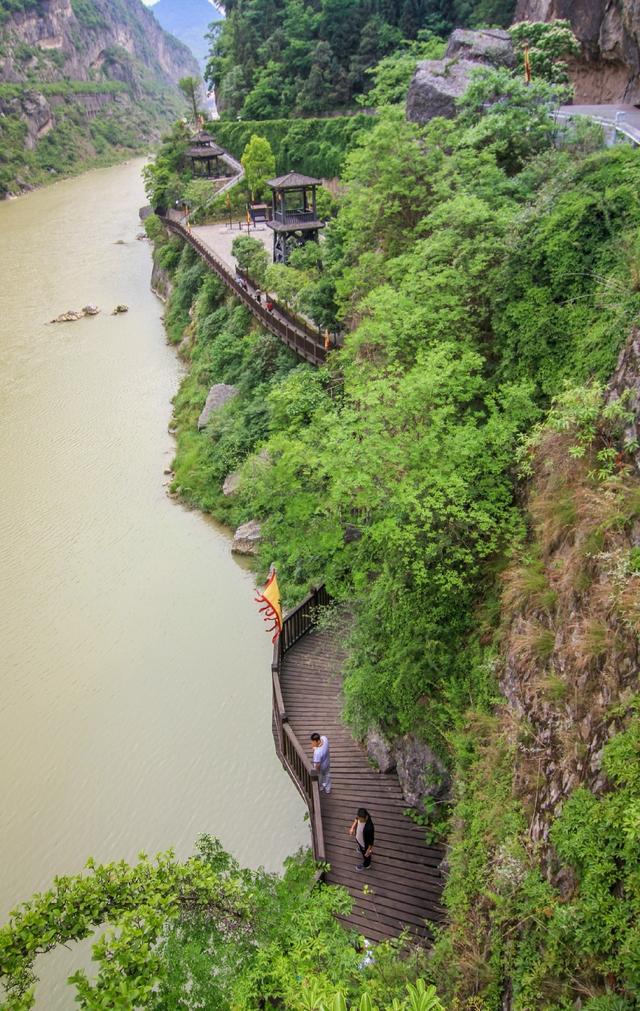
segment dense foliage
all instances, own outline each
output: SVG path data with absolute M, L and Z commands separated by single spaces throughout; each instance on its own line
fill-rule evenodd
M 160 57 L 148 35 L 145 18 L 151 16 L 130 0 L 72 0 L 68 34 L 62 47 L 47 48 L 21 39 L 21 31 L 5 24 L 10 15 L 32 9 L 37 17 L 43 17 L 42 3 L 25 0 L 0 0 L 0 47 L 6 69 L 11 69 L 11 81 L 0 83 L 0 197 L 96 165 L 109 164 L 133 153 L 146 151 L 181 111 L 180 97 L 164 73 Z M 102 33 L 100 60 L 85 69 L 89 80 L 75 80 L 84 44 L 98 32 Z M 166 56 L 188 62 L 188 54 L 175 39 L 165 36 Z M 135 45 L 136 56 L 118 42 L 124 32 Z M 49 96 L 63 97 L 63 101 L 46 102 Z
M 276 156 L 276 176 L 293 170 L 317 177 L 334 177 L 340 175 L 348 149 L 354 145 L 359 137 L 374 126 L 373 118 L 361 113 L 353 116 L 338 116 L 326 119 L 309 118 L 292 120 L 288 119 L 261 121 L 235 121 L 219 120 L 212 128 L 217 141 L 235 157 L 240 158 L 252 136 L 256 133 L 268 140 Z
M 394 1011 L 443 1011 L 434 989 L 418 977 L 425 964 L 422 953 L 404 948 L 403 942 L 378 946 L 374 959 L 359 937 L 343 928 L 335 916 L 349 912 L 351 900 L 343 889 L 315 884 L 315 868 L 310 858 L 299 855 L 286 861 L 283 876 L 242 869 L 211 837 L 200 838 L 195 856 L 182 864 L 169 852 L 152 861 L 142 854 L 139 864 L 87 862 L 87 873 L 56 878 L 52 887 L 14 910 L 8 924 L 0 930 L 0 981 L 5 988 L 4 1011 L 26 1011 L 33 1007 L 37 980 L 33 967 L 36 956 L 68 942 L 93 937 L 98 927 L 107 926 L 91 949 L 98 972 L 91 980 L 84 969 L 73 974 L 68 981 L 76 988 L 78 1007 L 93 1011 L 192 1011 L 197 1007 L 218 1011 L 284 1007 L 294 1011 L 346 1011 L 347 1001 L 354 1011 L 374 1011 L 374 1005 Z
M 328 110 L 352 108 L 357 97 L 367 93 L 371 84 L 369 71 L 376 63 L 397 49 L 404 40 L 416 40 L 423 32 L 443 34 L 456 26 L 509 25 L 515 5 L 511 0 L 457 0 L 452 5 L 438 0 L 315 0 L 303 4 L 300 0 L 251 0 L 241 3 L 229 0 L 224 5 L 227 18 L 213 30 L 213 48 L 206 75 L 215 88 L 223 115 L 230 118 L 265 119 L 293 116 L 313 116 Z
M 558 129 L 549 113 L 561 94 L 538 76 L 529 88 L 505 71 L 480 71 L 461 105 L 457 121 L 408 124 L 399 108 L 385 107 L 347 157 L 337 216 L 328 225 L 324 242 L 293 253 L 289 267 L 268 270 L 268 283 L 323 326 L 343 328 L 346 343 L 320 371 L 290 362 L 261 395 L 259 422 L 249 434 L 251 411 L 258 406 L 249 387 L 198 436 L 193 425 L 210 381 L 232 381 L 230 365 L 218 361 L 197 388 L 189 377 L 190 416 L 176 403 L 180 437 L 175 486 L 191 500 L 233 523 L 257 517 L 263 525 L 262 568 L 274 560 L 288 601 L 299 599 L 310 583 L 324 580 L 337 600 L 347 602 L 354 620 L 345 682 L 346 716 L 360 734 L 375 724 L 391 735 L 411 731 L 427 739 L 450 765 L 457 782 L 447 902 L 452 922 L 437 944 L 429 969 L 448 1008 L 498 1011 L 508 990 L 516 1011 L 569 1011 L 579 994 L 590 1011 L 636 1011 L 637 881 L 635 808 L 638 803 L 636 724 L 622 718 L 616 728 L 628 727 L 605 751 L 608 793 L 578 789 L 550 831 L 557 875 L 544 873 L 530 835 L 531 804 L 514 769 L 532 729 L 501 719 L 496 671 L 501 603 L 497 577 L 518 550 L 528 557 L 520 581 L 547 616 L 556 605 L 528 535 L 517 484 L 551 406 L 549 431 L 576 431 L 571 459 L 579 460 L 600 419 L 601 389 L 640 310 L 640 158 L 632 148 L 603 149 L 600 131 L 584 123 Z M 594 455 L 578 500 L 608 503 L 619 529 L 637 518 L 637 493 L 627 489 L 627 516 L 611 496 L 620 458 L 612 432 Z M 549 628 L 534 621 L 530 649 L 541 669 L 536 675 L 558 705 L 572 688 L 570 664 L 545 670 L 555 641 Z M 218 335 L 197 312 L 193 320 L 195 362 L 214 359 L 227 343 L 225 315 Z M 387 59 L 374 77 L 382 103 L 398 99 L 396 56 Z M 552 530 L 565 529 L 574 506 L 546 495 Z M 240 490 L 226 498 L 220 489 L 227 472 L 240 469 Z M 585 541 L 605 552 L 600 511 Z M 231 457 L 227 440 L 240 414 L 248 423 Z M 194 275 L 186 260 L 175 275 L 179 294 Z M 600 650 L 603 634 L 596 622 L 584 649 Z M 627 624 L 611 638 L 619 651 L 627 640 Z M 196 281 L 196 304 L 212 291 Z M 250 324 L 244 341 L 260 339 Z

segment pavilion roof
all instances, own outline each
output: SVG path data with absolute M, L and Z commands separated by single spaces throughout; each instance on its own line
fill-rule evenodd
M 202 145 L 189 148 L 186 153 L 187 157 L 194 158 L 200 158 L 205 159 L 223 155 L 225 153 L 223 148 L 214 143 L 207 146 Z
M 267 185 L 273 189 L 279 190 L 290 189 L 297 189 L 303 187 L 315 185 L 321 185 L 321 180 L 313 177 L 306 176 L 299 173 L 292 172 L 267 182 Z
M 195 144 L 206 144 L 210 143 L 215 142 L 215 138 L 205 130 L 199 130 L 192 138 L 192 142 Z

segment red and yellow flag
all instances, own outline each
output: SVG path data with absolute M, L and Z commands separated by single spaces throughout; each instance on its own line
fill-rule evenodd
M 257 593 L 255 602 L 264 605 L 259 608 L 259 613 L 263 614 L 263 621 L 272 623 L 268 630 L 275 633 L 271 641 L 275 644 L 282 630 L 282 614 L 280 593 L 275 569 L 272 569 L 267 582 L 262 591 Z

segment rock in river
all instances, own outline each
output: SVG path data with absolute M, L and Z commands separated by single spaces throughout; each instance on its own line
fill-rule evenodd
M 119 304 L 113 309 L 112 315 L 116 315 L 125 313 L 129 311 L 129 307 L 124 304 Z
M 261 527 L 258 521 L 252 520 L 237 528 L 234 537 L 231 548 L 232 552 L 243 555 L 255 555 L 261 540 Z
M 85 313 L 81 310 L 67 310 L 66 312 L 62 313 L 50 321 L 52 323 L 59 323 L 78 320 L 84 318 Z
M 82 308 L 82 313 L 87 316 L 93 316 L 99 314 L 100 310 L 95 304 L 88 304 Z

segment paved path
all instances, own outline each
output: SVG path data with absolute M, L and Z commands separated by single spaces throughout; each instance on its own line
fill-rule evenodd
M 444 850 L 425 844 L 425 832 L 402 812 L 407 808 L 396 774 L 381 775 L 372 768 L 365 754 L 341 721 L 341 669 L 345 654 L 332 635 L 325 631 L 310 631 L 287 651 L 282 661 L 281 682 L 285 706 L 290 726 L 303 746 L 308 748 L 310 732 L 327 733 L 331 747 L 332 793 L 320 797 L 326 855 L 330 868 L 326 881 L 347 887 L 354 900 L 354 908 L 346 923 L 375 942 L 397 935 L 406 927 L 418 937 L 430 938 L 429 924 L 442 922 L 445 916 L 440 903 L 443 882 L 440 869 Z M 355 871 L 361 856 L 347 830 L 360 806 L 369 809 L 375 825 L 374 857 L 369 871 Z
M 612 104 L 610 105 L 570 105 L 561 107 L 558 114 L 562 117 L 569 117 L 581 115 L 612 125 L 616 125 L 632 140 L 640 146 L 640 109 L 632 105 L 624 104 Z
M 231 252 L 233 241 L 240 236 L 247 236 L 246 223 L 241 230 L 236 219 L 231 229 L 227 223 L 192 226 L 192 233 L 196 236 L 220 258 L 235 272 L 236 262 Z M 258 228 L 251 227 L 249 233 L 250 237 L 261 241 L 271 256 L 273 240 L 273 232 L 264 224 Z

